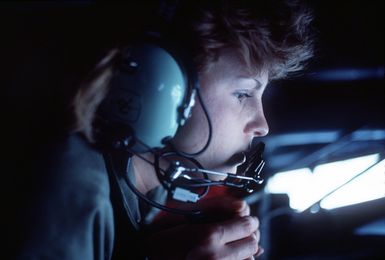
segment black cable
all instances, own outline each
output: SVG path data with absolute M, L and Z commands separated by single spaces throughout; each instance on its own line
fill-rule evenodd
M 206 107 L 203 101 L 199 88 L 196 88 L 198 98 L 207 120 L 208 125 L 208 129 L 209 133 L 208 134 L 208 138 L 206 143 L 202 149 L 197 152 L 193 153 L 189 153 L 182 151 L 180 151 L 177 149 L 175 147 L 172 143 L 173 142 L 169 142 L 169 144 L 177 154 L 181 156 L 186 158 L 190 158 L 195 157 L 203 153 L 208 147 L 211 142 L 212 136 L 212 123 L 210 118 Z
M 132 190 L 134 194 L 143 200 L 150 205 L 159 209 L 175 214 L 187 216 L 200 216 L 204 214 L 201 211 L 197 210 L 189 210 L 191 211 L 177 209 L 171 208 L 160 204 L 154 201 L 149 199 L 137 190 L 136 188 L 131 182 L 128 177 L 128 173 L 126 173 L 125 180 L 130 189 Z
M 185 210 L 176 209 L 169 207 L 165 206 L 154 201 L 149 199 L 139 191 L 136 188 L 128 178 L 128 173 L 126 172 L 125 180 L 128 186 L 136 196 L 140 198 L 148 204 L 159 209 L 175 214 L 187 216 L 192 217 L 203 216 L 202 212 L 198 210 L 194 211 L 194 210 L 189 211 Z M 158 179 L 162 185 L 167 191 L 170 195 L 173 191 L 167 186 L 168 184 L 163 176 L 160 172 L 165 172 L 159 165 L 159 156 L 157 151 L 153 150 L 152 152 L 155 157 L 155 163 L 147 159 L 140 155 L 133 152 L 128 149 L 131 154 L 134 154 L 146 162 L 154 166 L 154 168 L 157 174 Z M 205 187 L 204 193 L 199 194 L 199 199 L 203 198 L 208 192 L 209 188 Z M 167 156 L 176 155 L 175 151 L 162 154 L 163 156 Z M 189 159 L 199 167 L 202 167 L 199 162 L 191 158 Z M 208 174 L 204 173 L 205 178 L 209 179 L 207 175 Z
M 165 189 L 169 191 L 171 194 L 173 190 L 171 189 L 172 182 L 166 178 L 168 177 L 163 174 L 161 174 L 160 171 L 161 169 L 164 173 L 165 171 L 160 168 L 159 163 L 159 159 L 163 157 L 166 157 L 176 155 L 180 155 L 176 152 L 164 152 L 166 153 L 161 153 L 159 156 L 159 153 L 154 153 L 155 157 L 155 161 L 154 166 L 155 171 L 159 180 Z M 205 185 L 204 190 L 201 194 L 198 194 L 199 198 L 200 199 L 207 195 L 209 191 L 209 187 Z M 189 160 L 195 164 L 198 168 L 203 168 L 202 166 L 196 159 L 192 158 L 184 158 Z M 208 181 L 208 177 L 207 173 L 203 173 L 204 178 Z
M 129 180 L 129 174 L 126 169 L 124 176 L 124 181 L 128 186 L 128 187 L 136 196 L 144 201 L 148 204 L 152 206 L 161 210 L 169 212 L 174 214 L 183 215 L 187 217 L 199 218 L 203 216 L 202 212 L 198 210 L 183 210 L 171 208 L 160 204 L 154 201 L 149 199 L 138 190 L 133 183 Z M 116 182 L 119 187 L 119 176 L 115 169 L 114 164 L 111 153 L 105 152 L 103 156 L 106 163 L 108 174 L 114 178 Z M 128 154 L 130 164 L 131 162 L 132 154 Z M 125 207 L 129 207 L 126 204 Z M 122 196 L 124 196 L 123 194 L 122 192 Z

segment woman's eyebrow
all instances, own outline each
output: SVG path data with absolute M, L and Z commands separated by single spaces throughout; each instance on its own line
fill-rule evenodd
M 242 76 L 237 77 L 241 80 L 247 80 L 251 82 L 252 81 L 256 82 L 255 83 L 255 88 L 258 89 L 262 88 L 263 85 L 262 84 L 259 80 L 253 77 L 243 76 Z

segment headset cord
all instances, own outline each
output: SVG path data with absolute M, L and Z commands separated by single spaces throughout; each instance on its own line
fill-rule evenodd
M 189 153 L 176 149 L 174 145 L 169 141 L 168 143 L 175 152 L 176 153 L 181 156 L 187 158 L 192 158 L 197 156 L 203 153 L 208 147 L 211 142 L 212 136 L 212 123 L 210 118 L 206 107 L 203 101 L 202 95 L 201 94 L 199 88 L 196 88 L 197 94 L 198 99 L 204 112 L 205 116 L 207 120 L 208 126 L 208 136 L 207 141 L 203 148 L 200 150 L 194 153 Z
M 161 204 L 148 198 L 138 190 L 129 178 L 129 172 L 126 170 L 130 167 L 128 164 L 124 173 L 124 181 L 128 187 L 137 197 L 141 199 L 148 204 L 154 207 L 167 212 L 180 215 L 184 215 L 190 219 L 202 218 L 203 214 L 200 210 L 184 210 L 172 208 Z M 116 165 L 114 165 L 114 161 L 112 159 L 112 155 L 109 153 L 104 153 L 104 157 L 109 175 L 114 177 L 113 179 L 119 180 L 119 174 L 116 170 Z M 132 154 L 128 154 L 129 158 L 127 163 L 132 163 Z M 128 212 L 129 210 L 129 205 L 125 203 L 125 207 Z M 123 202 L 127 201 L 124 197 L 123 192 Z M 119 189 L 122 189 L 120 181 Z

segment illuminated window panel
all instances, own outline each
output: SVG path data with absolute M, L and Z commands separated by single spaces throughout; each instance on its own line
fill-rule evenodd
M 343 187 L 322 200 L 320 205 L 322 208 L 329 209 L 350 205 L 358 203 L 372 200 L 380 198 L 385 197 L 385 160 L 383 160 L 377 164 L 363 174 L 359 176 Z
M 308 168 L 304 168 L 291 171 L 277 173 L 268 181 L 266 188 L 266 192 L 275 193 L 287 193 L 290 199 L 290 207 L 298 211 L 302 211 L 305 210 L 328 194 L 370 167 L 379 161 L 379 155 L 375 154 L 366 156 L 325 164 L 319 165 L 315 167 L 313 172 Z M 363 189 L 358 193 L 363 193 Z M 385 177 L 382 175 L 383 181 Z M 382 168 L 382 173 L 385 171 Z M 328 204 L 325 205 L 330 205 L 330 200 Z M 381 191 L 385 190 L 383 187 Z M 377 166 L 372 168 L 377 168 Z

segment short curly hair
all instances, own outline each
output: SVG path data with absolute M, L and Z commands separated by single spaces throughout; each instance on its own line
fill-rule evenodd
M 310 26 L 313 16 L 311 10 L 305 2 L 297 0 L 214 0 L 207 1 L 199 0 L 184 1 L 184 3 L 176 14 L 173 23 L 173 31 L 185 44 L 190 46 L 196 65 L 200 71 L 206 69 L 212 62 L 216 60 L 223 49 L 232 49 L 238 52 L 250 71 L 255 73 L 264 70 L 268 70 L 270 80 L 284 78 L 288 75 L 301 70 L 313 54 L 313 37 Z

